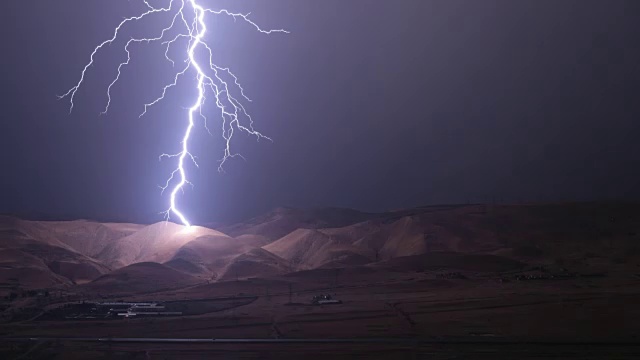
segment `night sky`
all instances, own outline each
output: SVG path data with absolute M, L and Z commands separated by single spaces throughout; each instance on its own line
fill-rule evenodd
M 292 34 L 265 36 L 227 18 L 212 18 L 209 42 L 214 48 L 217 63 L 232 67 L 253 102 L 248 105 L 258 129 L 275 140 L 272 144 L 239 134 L 234 145 L 247 159 L 228 162 L 225 175 L 217 173 L 218 160 L 223 154 L 216 113 L 209 115 L 213 138 L 199 124 L 193 149 L 201 168 L 189 170 L 194 187 L 178 200 L 188 216 L 197 222 L 228 221 L 255 215 L 278 206 L 309 207 L 334 206 L 376 211 L 439 203 L 599 200 L 639 200 L 640 126 L 640 1 L 410 0 L 279 0 L 227 1 L 201 0 L 205 5 L 252 13 L 253 20 L 268 28 L 287 28 Z M 186 81 L 145 117 L 138 118 L 145 104 L 159 95 L 160 87 L 171 80 L 171 67 L 162 56 L 161 46 L 134 48 L 131 64 L 114 90 L 112 108 L 107 116 L 98 116 L 106 103 L 106 89 L 125 53 L 115 44 L 100 53 L 76 99 L 76 109 L 69 115 L 68 102 L 55 98 L 74 85 L 94 46 L 110 37 L 116 23 L 142 9 L 140 0 L 39 0 L 35 1 L 7 1 L 3 4 L 2 39 L 2 116 L 0 136 L 0 212 L 55 217 L 149 222 L 161 220 L 169 199 L 158 191 L 175 163 L 157 161 L 160 153 L 177 152 L 193 84 Z M 151 22 L 129 28 L 124 38 L 161 24 Z

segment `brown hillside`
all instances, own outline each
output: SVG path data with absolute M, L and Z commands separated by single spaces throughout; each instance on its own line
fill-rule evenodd
M 322 231 L 310 229 L 299 229 L 292 232 L 286 236 L 262 248 L 288 261 L 297 269 L 309 269 L 316 268 L 328 263 L 337 261 L 345 257 L 347 253 L 358 254 L 362 250 L 349 244 L 334 240 L 331 236 L 326 234 Z
M 438 270 L 456 270 L 476 272 L 502 272 L 522 269 L 527 265 L 521 262 L 500 256 L 483 254 L 469 254 L 449 252 L 434 252 L 426 254 L 394 258 L 379 264 L 379 266 L 392 268 L 397 271 L 415 271 Z
M 89 283 L 78 287 L 78 290 L 108 295 L 141 293 L 188 286 L 201 282 L 195 278 L 161 264 L 150 262 L 143 262 L 124 267 L 102 276 Z
M 115 240 L 102 250 L 96 257 L 113 268 L 117 268 L 140 262 L 155 262 L 162 263 L 171 260 L 180 248 L 194 239 L 207 235 L 224 237 L 225 235 L 217 231 L 201 227 L 193 227 L 187 230 L 184 226 L 169 222 L 161 222 L 147 226 L 128 236 Z
M 245 241 L 229 237 L 225 235 L 208 235 L 201 236 L 185 244 L 176 251 L 171 261 L 172 263 L 176 260 L 180 259 L 188 262 L 198 267 L 206 270 L 211 278 L 218 278 L 220 274 L 233 258 L 256 248 L 252 244 L 254 239 L 245 239 Z
M 75 251 L 54 237 L 44 237 L 44 240 L 38 239 L 28 233 L 39 234 L 36 230 L 46 226 L 32 222 L 26 222 L 4 218 L 0 224 L 0 272 L 0 276 L 16 286 L 26 288 L 33 288 L 45 285 L 51 286 L 61 284 L 65 285 L 75 282 L 83 282 L 88 281 L 111 270 L 99 262 Z
M 288 262 L 281 258 L 263 249 L 256 248 L 237 256 L 232 259 L 226 267 L 222 270 L 218 279 L 223 280 L 257 277 L 262 277 L 286 274 L 292 270 Z
M 224 227 L 220 230 L 234 237 L 246 234 L 259 235 L 263 236 L 272 241 L 280 238 L 299 228 L 308 229 L 313 229 L 337 227 L 341 227 L 367 220 L 379 216 L 376 214 L 372 214 L 360 212 L 355 210 L 338 208 L 326 208 L 305 210 L 281 207 L 274 210 L 266 214 L 235 225 Z

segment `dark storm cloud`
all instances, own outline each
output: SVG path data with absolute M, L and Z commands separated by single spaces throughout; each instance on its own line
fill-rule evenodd
M 521 201 L 638 198 L 638 133 L 640 61 L 639 3 L 635 1 L 407 1 L 320 1 L 278 0 L 222 3 L 239 11 L 252 11 L 255 20 L 268 27 L 285 27 L 293 33 L 286 36 L 260 36 L 244 26 L 222 19 L 211 25 L 217 60 L 234 68 L 254 102 L 249 106 L 259 128 L 274 139 L 274 144 L 239 137 L 237 145 L 248 161 L 233 161 L 223 176 L 215 171 L 222 151 L 218 136 L 198 135 L 194 141 L 201 168 L 191 174 L 196 187 L 181 200 L 192 217 L 204 221 L 242 217 L 280 205 L 303 207 L 331 205 L 376 210 L 434 203 L 490 200 Z M 1 212 L 31 213 L 139 220 L 160 220 L 156 213 L 166 208 L 167 197 L 160 197 L 157 187 L 167 176 L 172 164 L 157 162 L 157 155 L 175 150 L 184 121 L 188 86 L 140 120 L 141 105 L 158 95 L 157 87 L 167 80 L 167 65 L 147 52 L 134 51 L 134 64 L 114 93 L 114 102 L 109 116 L 98 117 L 106 100 L 105 90 L 122 55 L 114 45 L 98 59 L 76 101 L 77 109 L 69 116 L 66 103 L 55 98 L 74 84 L 94 45 L 109 37 L 114 25 L 136 8 L 136 1 L 63 1 L 7 2 L 4 21 L 1 153 Z

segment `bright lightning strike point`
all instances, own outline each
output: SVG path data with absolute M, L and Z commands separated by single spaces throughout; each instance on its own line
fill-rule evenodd
M 263 139 L 272 140 L 254 129 L 253 120 L 241 102 L 231 92 L 238 93 L 241 98 L 250 101 L 235 74 L 227 67 L 221 67 L 213 62 L 213 51 L 205 41 L 207 31 L 206 14 L 229 16 L 236 20 L 241 20 L 263 34 L 289 33 L 284 29 L 265 30 L 250 19 L 248 14 L 234 13 L 224 9 L 210 9 L 201 5 L 202 0 L 171 0 L 167 7 L 156 7 L 148 0 L 142 0 L 147 10 L 141 14 L 126 18 L 117 25 L 111 38 L 95 47 L 88 62 L 83 69 L 79 80 L 75 85 L 59 98 L 70 98 L 70 113 L 74 108 L 74 101 L 78 91 L 84 82 L 89 68 L 94 65 L 96 54 L 107 45 L 112 45 L 121 37 L 120 33 L 127 24 L 141 21 L 149 17 L 165 14 L 171 14 L 171 20 L 156 37 L 130 38 L 123 47 L 128 59 L 117 66 L 117 75 L 107 88 L 107 101 L 103 114 L 107 113 L 111 104 L 111 90 L 119 80 L 123 70 L 131 61 L 131 45 L 160 41 L 165 47 L 164 57 L 175 67 L 177 62 L 169 56 L 171 46 L 184 39 L 188 41 L 184 61 L 185 65 L 175 73 L 173 81 L 162 88 L 161 96 L 144 105 L 144 110 L 140 116 L 145 115 L 150 107 L 165 99 L 166 93 L 172 89 L 189 70 L 195 71 L 197 95 L 188 111 L 188 122 L 182 138 L 180 152 L 172 155 L 162 154 L 160 158 L 177 158 L 177 166 L 161 189 L 163 193 L 170 186 L 170 208 L 165 212 L 168 221 L 171 214 L 175 215 L 187 228 L 191 230 L 191 224 L 182 211 L 178 208 L 176 197 L 186 184 L 190 184 L 185 167 L 185 160 L 189 159 L 197 166 L 196 160 L 189 150 L 189 142 L 196 125 L 195 120 L 196 114 L 204 119 L 204 127 L 209 131 L 202 110 L 208 92 L 212 93 L 222 120 L 222 129 L 221 133 L 225 143 L 224 154 L 220 160 L 219 171 L 223 171 L 223 165 L 230 158 L 243 156 L 231 151 L 231 142 L 235 129 Z M 196 53 L 201 48 L 208 54 L 208 63 L 204 67 L 198 60 Z

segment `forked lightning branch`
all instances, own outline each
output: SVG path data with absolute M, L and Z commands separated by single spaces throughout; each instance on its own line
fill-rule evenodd
M 264 34 L 289 33 L 284 29 L 265 30 L 249 18 L 249 14 L 236 13 L 223 9 L 212 9 L 202 5 L 206 0 L 172 0 L 164 7 L 156 6 L 154 2 L 147 0 L 142 0 L 146 8 L 141 14 L 126 18 L 116 26 L 112 36 L 95 47 L 76 84 L 59 98 L 68 98 L 71 112 L 74 108 L 74 101 L 78 91 L 83 84 L 87 73 L 92 66 L 100 50 L 123 37 L 121 33 L 131 23 L 159 19 L 167 22 L 161 31 L 148 37 L 130 38 L 125 44 L 123 50 L 126 54 L 126 60 L 117 66 L 117 74 L 106 90 L 104 114 L 108 113 L 111 102 L 111 95 L 126 67 L 132 59 L 132 51 L 137 45 L 159 42 L 165 47 L 164 57 L 176 70 L 172 81 L 162 88 L 159 96 L 145 104 L 141 117 L 146 114 L 148 109 L 165 99 L 170 90 L 178 84 L 185 75 L 191 72 L 195 74 L 193 85 L 197 92 L 188 111 L 188 116 L 184 121 L 185 126 L 180 152 L 172 154 L 162 154 L 160 158 L 169 158 L 177 160 L 177 165 L 161 189 L 170 191 L 170 205 L 166 213 L 167 219 L 173 214 L 188 228 L 191 224 L 177 205 L 176 197 L 190 181 L 185 167 L 186 161 L 191 161 L 197 166 L 195 158 L 190 151 L 189 143 L 193 133 L 197 128 L 196 123 L 200 118 L 208 132 L 207 120 L 202 107 L 209 96 L 219 111 L 221 126 L 220 132 L 225 144 L 224 151 L 218 170 L 222 171 L 224 163 L 229 159 L 241 155 L 231 149 L 234 131 L 242 131 L 261 139 L 272 140 L 254 128 L 252 119 L 243 103 L 251 101 L 246 95 L 238 79 L 229 68 L 217 65 L 213 60 L 213 51 L 206 41 L 208 16 L 228 16 L 254 28 L 258 32 Z M 176 60 L 170 56 L 173 47 L 184 48 L 184 57 Z M 204 57 L 207 62 L 198 61 Z

